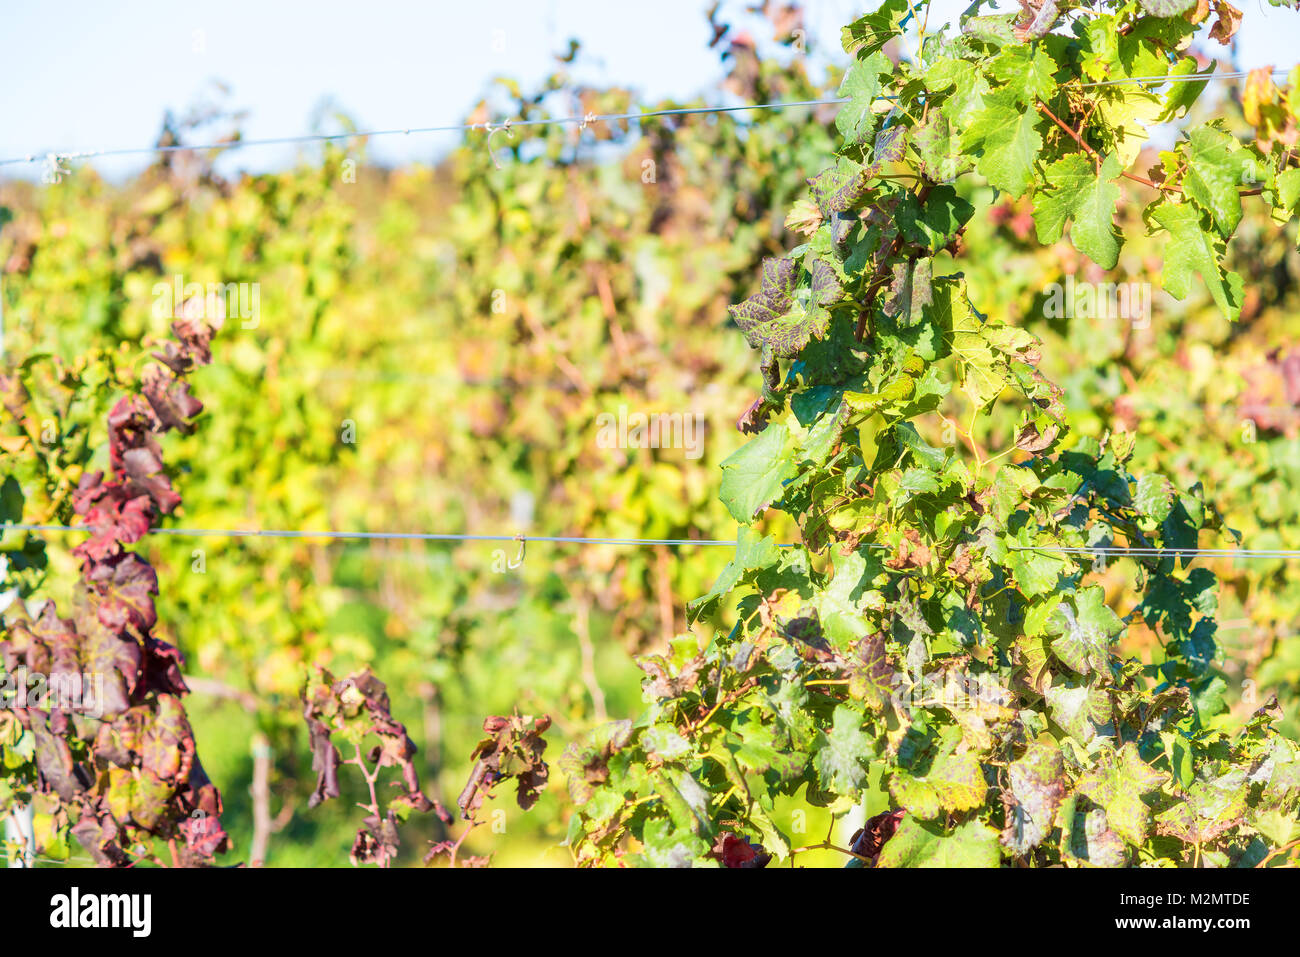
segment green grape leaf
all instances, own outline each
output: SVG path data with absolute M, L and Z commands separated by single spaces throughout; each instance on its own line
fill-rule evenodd
M 738 532 L 736 553 L 719 575 L 709 592 L 687 604 L 688 624 L 692 624 L 713 607 L 721 597 L 730 592 L 748 573 L 775 565 L 780 559 L 780 549 L 772 538 L 765 537 L 748 527 L 742 527 Z
M 1051 58 L 1039 44 L 1006 46 L 989 64 L 989 73 L 1003 85 L 999 88 L 1011 92 L 1019 103 L 1033 108 L 1036 99 L 1048 99 L 1055 92 L 1056 86 L 1052 76 L 1056 68 Z
M 1025 854 L 1045 840 L 1054 827 L 1057 813 L 1066 797 L 1067 785 L 1063 757 L 1059 747 L 1039 742 L 1030 743 L 1024 755 L 1010 764 L 1007 770 L 1008 791 L 1010 798 L 1005 827 L 1001 836 L 1002 846 L 1017 856 Z
M 933 822 L 921 821 L 910 815 L 905 815 L 894 834 L 885 844 L 877 861 L 877 867 L 950 868 L 991 868 L 999 866 L 1001 858 L 996 831 L 977 820 L 969 821 L 948 832 Z
M 907 0 L 884 0 L 874 12 L 861 16 L 842 29 L 842 45 L 845 52 L 851 54 L 874 54 L 881 49 L 894 37 L 901 34 L 901 25 L 912 9 Z
M 1159 122 L 1166 122 L 1188 112 L 1206 86 L 1207 81 L 1180 81 L 1169 83 L 1163 110 L 1158 117 Z M 1198 72 L 1197 63 L 1194 57 L 1185 56 L 1169 71 L 1169 75 L 1180 77 L 1189 76 Z
M 1278 174 L 1277 179 L 1278 195 L 1282 209 L 1289 212 L 1294 212 L 1300 199 L 1300 168 L 1291 168 Z
M 788 427 L 782 424 L 773 424 L 721 463 L 722 472 L 720 498 L 734 518 L 743 524 L 751 523 L 755 516 L 782 495 L 784 484 L 797 475 L 797 467 L 790 453 L 793 447 Z
M 825 634 L 837 648 L 846 649 L 869 628 L 869 621 L 863 613 L 862 603 L 870 587 L 870 581 L 882 572 L 883 568 L 877 555 L 854 552 L 845 555 L 836 550 L 832 555 L 834 574 L 829 585 L 818 597 L 816 604 Z
M 1134 505 L 1153 526 L 1162 523 L 1169 515 L 1173 506 L 1173 489 L 1171 483 L 1163 476 L 1152 472 L 1139 477 L 1134 498 Z
M 947 115 L 941 110 L 931 110 L 924 122 L 913 131 L 912 142 L 920 158 L 920 171 L 930 180 L 941 183 L 952 180 L 973 167 L 971 160 L 960 148 L 960 134 L 955 131 Z
M 1234 768 L 1210 780 L 1197 781 L 1189 788 L 1185 798 L 1155 818 L 1158 833 L 1171 835 L 1188 844 L 1203 844 L 1214 840 L 1224 833 L 1243 823 L 1247 810 L 1247 798 L 1249 787 L 1246 768 Z
M 1166 779 L 1165 775 L 1146 764 L 1139 755 L 1135 745 L 1129 741 L 1118 752 L 1107 749 L 1099 753 L 1097 766 L 1080 777 L 1077 783 L 1077 790 L 1105 809 L 1109 828 L 1134 845 L 1140 845 L 1148 838 L 1151 827 L 1151 811 L 1141 798 L 1158 789 Z
M 1244 290 L 1241 278 L 1234 272 L 1224 272 L 1219 264 L 1223 254 L 1221 243 L 1203 227 L 1200 214 L 1190 204 L 1165 201 L 1151 213 L 1155 221 L 1170 233 L 1170 239 L 1166 252 L 1162 278 L 1166 290 L 1177 299 L 1184 299 L 1190 290 L 1192 273 L 1200 274 L 1214 302 L 1228 319 L 1235 321 L 1240 313 Z
M 922 207 L 910 193 L 897 208 L 897 223 L 906 241 L 925 249 L 935 255 L 951 242 L 974 214 L 973 206 L 957 194 L 953 187 L 940 185 L 932 188 L 926 198 Z
M 1105 159 L 1099 171 L 1081 153 L 1072 153 L 1047 167 L 1045 187 L 1034 193 L 1034 215 L 1038 238 L 1041 243 L 1050 244 L 1060 239 L 1066 219 L 1072 220 L 1071 242 L 1082 252 L 1103 268 L 1110 269 L 1117 264 L 1121 241 L 1113 217 L 1120 195 L 1120 188 L 1113 182 L 1120 172 L 1117 155 L 1112 154 Z
M 681 829 L 669 818 L 657 818 L 646 823 L 642 833 L 643 848 L 637 862 L 645 866 L 660 868 L 719 867 L 720 863 L 707 857 L 710 848 L 707 842 L 690 831 Z
M 990 89 L 988 82 L 976 65 L 965 60 L 940 57 L 930 64 L 924 76 L 924 81 L 928 89 L 936 94 L 945 94 L 940 113 L 948 121 L 955 150 L 960 137 L 960 132 L 968 128 L 973 117 L 983 107 L 983 99 Z M 970 158 L 963 155 L 961 162 L 965 166 L 970 166 Z
M 737 762 L 745 772 L 761 774 L 775 770 L 781 780 L 790 780 L 800 775 L 806 764 L 807 756 L 797 751 L 792 751 L 780 740 L 774 723 L 764 724 L 751 715 L 749 720 L 735 727 L 735 735 L 729 735 L 727 739 Z
M 882 89 L 882 78 L 891 74 L 893 68 L 888 58 L 879 52 L 874 52 L 863 59 L 855 60 L 846 72 L 839 88 L 838 96 L 850 100 L 842 106 L 836 118 L 836 127 L 849 145 L 861 143 L 870 138 L 875 126 L 874 104 Z
M 863 761 L 877 754 L 871 737 L 861 730 L 863 715 L 849 706 L 840 705 L 835 708 L 830 729 L 822 735 L 822 741 L 814 753 L 814 764 L 822 790 L 839 795 L 855 795 L 866 780 L 866 770 Z
M 1054 684 L 1045 692 L 1050 718 L 1083 746 L 1091 743 L 1097 736 L 1096 717 L 1095 711 L 1098 705 L 1106 706 L 1106 696 L 1085 686 L 1076 687 Z
M 1052 651 L 1061 661 L 1080 674 L 1106 671 L 1110 658 L 1110 644 L 1123 630 L 1123 623 L 1105 603 L 1103 587 L 1094 585 L 1076 592 L 1073 597 L 1075 611 L 1065 602 L 1060 603 L 1052 620 L 1052 634 L 1060 635 L 1051 643 Z
M 918 818 L 927 819 L 935 818 L 945 811 L 957 812 L 979 807 L 983 802 L 988 789 L 979 761 L 971 752 L 959 754 L 949 753 L 938 757 L 923 775 L 917 776 L 907 769 L 901 768 L 894 772 L 890 782 L 890 792 L 896 803 Z
M 1138 0 L 1142 9 L 1153 16 L 1160 17 L 1178 17 L 1192 9 L 1196 6 L 1196 0 Z
M 1060 576 L 1066 567 L 1066 560 L 1061 556 L 1045 550 L 1023 548 L 1012 550 L 1008 558 L 1008 565 L 1015 578 L 1017 586 L 1026 597 L 1033 597 L 1054 591 Z
M 642 731 L 640 741 L 647 753 L 665 762 L 677 760 L 691 753 L 691 744 L 679 734 L 673 726 L 665 724 L 656 724 Z
M 1008 13 L 969 17 L 961 25 L 962 33 L 994 46 L 1003 46 L 1015 43 L 1014 23 L 1019 17 L 1020 13 Z
M 1034 182 L 1033 166 L 1042 148 L 1042 139 L 1036 128 L 1040 119 L 1037 110 L 1023 107 L 1014 91 L 993 90 L 984 97 L 984 108 L 977 114 L 962 140 L 963 150 L 981 153 L 976 168 L 994 187 L 1016 197 L 1023 195 Z
M 1242 215 L 1242 206 L 1238 188 L 1253 170 L 1253 165 L 1248 153 L 1240 148 L 1235 138 L 1223 131 L 1206 127 L 1197 127 L 1189 133 L 1186 155 L 1187 169 L 1182 182 L 1185 193 L 1201 208 L 1210 214 L 1221 236 L 1227 238 L 1235 231 Z

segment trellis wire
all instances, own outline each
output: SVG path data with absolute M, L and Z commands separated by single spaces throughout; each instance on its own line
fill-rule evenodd
M 736 540 L 609 538 L 569 536 L 489 535 L 446 533 L 271 529 L 232 529 L 154 528 L 149 533 L 188 537 L 258 537 L 303 539 L 449 541 L 484 542 L 538 542 L 595 545 L 736 546 Z M 0 530 L 70 532 L 92 532 L 93 526 L 5 524 Z M 782 543 L 777 547 L 793 547 L 796 543 Z
M 840 104 L 848 99 L 835 98 L 814 100 L 782 101 L 745 105 L 677 108 L 615 114 L 593 114 L 526 120 L 506 120 L 499 124 L 485 123 L 382 129 L 330 134 L 315 134 L 213 143 L 198 145 L 176 145 L 67 152 L 32 153 L 25 156 L 0 160 L 0 166 L 44 162 L 50 155 L 59 159 L 83 159 L 115 156 L 212 150 L 231 150 L 253 146 L 286 145 L 360 138 L 445 132 L 464 132 L 480 130 L 490 133 L 528 127 L 574 124 L 584 127 L 592 123 L 615 122 L 665 116 L 693 115 Z
M 1239 70 L 1214 73 L 1198 73 L 1178 75 L 1131 77 L 1122 79 L 1091 82 L 1080 84 L 1079 88 L 1088 88 L 1121 85 L 1128 83 L 1149 83 L 1155 85 L 1173 82 L 1196 82 L 1214 80 L 1240 79 L 1248 77 L 1253 71 L 1243 71 Z M 1269 72 L 1269 76 L 1284 76 L 1289 74 L 1290 70 L 1276 69 Z
M 1070 554 L 1093 554 L 1146 557 L 1157 556 L 1207 555 L 1214 557 L 1285 558 L 1300 557 L 1300 550 L 1286 549 L 1210 548 L 1180 548 L 1126 547 L 1032 545 L 1028 546 L 1008 546 L 1009 550 L 1024 551 L 1031 550 Z
M 398 540 L 448 542 L 454 541 L 520 543 L 538 542 L 585 545 L 737 546 L 736 540 L 665 538 L 661 539 L 532 535 L 490 535 L 458 533 L 268 529 L 155 528 L 149 533 L 182 537 L 249 537 L 301 539 L 360 540 Z M 1024 551 L 1033 550 L 1072 554 L 1150 557 L 1200 555 L 1215 557 L 1271 558 L 1300 558 L 1300 549 L 1198 548 L 1167 548 L 1092 546 L 1063 546 L 1047 545 L 1008 545 L 1009 550 Z M 95 530 L 91 525 L 0 524 L 0 531 L 33 531 L 89 533 Z M 889 550 L 890 545 L 866 542 L 862 547 Z M 801 543 L 777 543 L 778 548 L 796 547 Z
M 107 148 L 84 151 L 48 151 L 0 160 L 0 166 L 20 165 L 57 160 L 87 159 L 118 156 L 217 150 L 229 151 L 256 146 L 289 145 L 362 138 L 444 132 L 465 132 L 479 130 L 489 133 L 527 127 L 574 124 L 584 127 L 593 123 L 607 123 L 667 116 L 697 115 L 844 104 L 850 99 L 838 97 L 812 100 L 782 101 L 743 105 L 675 108 L 616 114 L 593 114 L 526 120 L 508 119 L 499 124 L 484 123 L 394 128 L 327 134 L 309 134 L 191 145 L 180 144 L 145 147 Z M 1158 85 L 1177 83 L 1238 79 L 1249 76 L 1252 71 L 1227 71 L 1218 73 L 1133 77 L 1080 84 L 1080 88 L 1108 87 L 1132 83 Z M 1286 76 L 1289 70 L 1272 70 L 1270 76 Z

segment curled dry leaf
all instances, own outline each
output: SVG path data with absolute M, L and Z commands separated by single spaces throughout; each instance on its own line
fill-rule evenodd
M 536 718 L 516 714 L 512 716 L 491 716 L 484 721 L 484 731 L 489 735 L 478 744 L 471 756 L 477 760 L 466 785 L 456 801 L 466 818 L 473 818 L 495 786 L 502 781 L 512 777 L 516 779 L 516 796 L 519 807 L 526 811 L 535 804 L 548 780 L 549 769 L 542 756 L 547 744 L 542 736 L 552 723 L 547 714 Z

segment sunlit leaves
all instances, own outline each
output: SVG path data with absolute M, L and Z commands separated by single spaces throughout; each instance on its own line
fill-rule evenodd
M 877 867 L 905 867 L 982 868 L 997 867 L 1000 861 L 997 832 L 978 820 L 969 821 L 948 832 L 934 822 L 925 822 L 908 815 L 903 820 L 880 854 Z
M 1193 784 L 1184 798 L 1156 818 L 1156 825 L 1160 833 L 1172 835 L 1189 844 L 1204 844 L 1242 823 L 1247 807 L 1248 783 L 1246 769 L 1234 768 L 1212 779 L 1199 781 Z
M 1044 144 L 1037 128 L 1041 118 L 1035 109 L 1025 106 L 1013 90 L 998 89 L 984 96 L 984 107 L 974 118 L 970 129 L 964 134 L 962 142 L 963 149 L 981 154 L 976 168 L 993 186 L 1016 197 L 1025 193 L 1034 182 L 1033 166 Z
M 797 467 L 789 455 L 791 439 L 789 429 L 783 424 L 775 423 L 723 461 L 720 497 L 737 521 L 746 524 L 781 495 L 783 485 L 797 474 Z
M 874 12 L 861 16 L 842 29 L 842 45 L 846 53 L 862 55 L 875 53 L 900 32 L 900 25 L 909 13 L 910 8 L 907 0 L 884 0 Z
M 1113 154 L 1105 159 L 1098 171 L 1082 153 L 1073 153 L 1052 164 L 1047 171 L 1047 188 L 1034 193 L 1034 209 L 1038 240 L 1047 245 L 1060 239 L 1066 220 L 1073 220 L 1071 239 L 1075 246 L 1103 268 L 1112 269 L 1118 260 L 1120 237 L 1112 219 L 1121 193 L 1114 180 L 1119 175 L 1118 158 Z
M 833 214 L 846 212 L 859 208 L 871 195 L 873 180 L 867 169 L 860 164 L 842 158 L 833 166 L 820 173 L 811 183 L 811 192 L 822 217 L 829 217 Z
M 813 760 L 821 787 L 828 792 L 845 795 L 855 795 L 866 779 L 865 761 L 873 757 L 875 752 L 871 737 L 861 730 L 862 714 L 849 706 L 839 706 L 834 711 L 830 728 L 825 732 L 814 753 Z
M 907 195 L 897 210 L 898 226 L 906 240 L 935 254 L 949 244 L 973 214 L 974 210 L 969 202 L 957 195 L 956 191 L 950 186 L 938 186 L 931 189 L 921 205 L 914 196 Z
M 850 100 L 841 109 L 836 120 L 836 125 L 846 142 L 856 144 L 868 138 L 874 129 L 875 120 L 873 106 L 882 89 L 881 77 L 888 75 L 892 69 L 889 60 L 881 52 L 873 52 L 864 59 L 855 60 L 846 73 L 837 94 Z
M 1199 127 L 1189 132 L 1186 153 L 1187 170 L 1183 178 L 1183 187 L 1190 199 L 1211 216 L 1220 235 L 1225 238 L 1232 235 L 1241 219 L 1242 209 L 1238 189 L 1253 168 L 1253 163 L 1232 136 L 1220 130 L 1206 127 Z
M 1108 702 L 1105 693 L 1088 686 L 1070 686 L 1055 683 L 1046 691 L 1047 710 L 1052 720 L 1077 742 L 1086 746 L 1097 737 L 1098 725 L 1107 720 Z
M 944 811 L 955 812 L 969 810 L 983 804 L 987 787 L 979 761 L 971 752 L 956 753 L 950 752 L 936 757 L 931 765 L 921 773 L 902 768 L 895 771 L 890 784 L 890 793 L 897 803 L 917 818 L 934 819 Z
M 1243 294 L 1242 281 L 1236 273 L 1224 271 L 1220 263 L 1223 254 L 1221 242 L 1203 227 L 1200 213 L 1189 204 L 1165 202 L 1152 211 L 1152 218 L 1170 234 L 1162 276 L 1165 289 L 1177 299 L 1184 299 L 1190 291 L 1192 274 L 1199 274 L 1216 304 L 1228 319 L 1235 320 L 1240 312 Z
M 735 556 L 729 561 L 708 593 L 690 602 L 687 608 L 691 621 L 706 613 L 719 599 L 733 589 L 747 573 L 773 565 L 779 560 L 780 550 L 772 539 L 764 537 L 748 527 L 743 527 L 739 530 Z
M 1147 838 L 1151 825 L 1151 811 L 1142 798 L 1161 786 L 1166 776 L 1150 767 L 1139 755 L 1137 749 L 1132 743 L 1127 743 L 1118 751 L 1104 750 L 1099 754 L 1097 766 L 1082 776 L 1077 783 L 1078 790 L 1105 809 L 1109 827 L 1131 844 L 1141 844 Z
M 832 165 L 817 156 L 799 176 L 821 171 L 786 223 L 801 234 L 801 246 L 765 265 L 731 315 L 751 346 L 763 350 L 763 416 L 744 419 L 748 431 L 773 423 L 722 464 L 721 501 L 743 528 L 730 562 L 689 612 L 689 624 L 735 604 L 736 615 L 686 651 L 643 656 L 645 713 L 610 745 L 585 744 L 564 766 L 576 807 L 569 843 L 580 861 L 692 864 L 706 860 L 746 866 L 789 851 L 777 805 L 798 800 L 844 813 L 865 800 L 883 808 L 867 857 L 884 866 L 1184 863 L 1177 835 L 1199 835 L 1229 853 L 1217 812 L 1191 807 L 1196 784 L 1250 766 L 1261 796 L 1284 759 L 1265 769 L 1266 740 L 1230 739 L 1219 720 L 1230 692 L 1216 668 L 1214 575 L 1157 559 L 1131 559 L 1136 576 L 1112 574 L 1091 550 L 1126 543 L 1185 548 L 1221 529 L 1204 498 L 1136 464 L 1154 448 L 1146 422 L 1131 423 L 1127 378 L 1070 402 L 1040 371 L 1039 342 L 1025 330 L 1041 279 L 1002 277 L 1066 236 L 1102 270 L 1117 266 L 1129 215 L 1120 184 L 1158 113 L 1186 111 L 1192 98 L 1113 81 L 1191 69 L 1178 52 L 1192 25 L 1130 4 L 1121 20 L 1105 11 L 1077 19 L 1070 36 L 1047 33 L 1061 10 L 1041 3 L 1033 16 L 964 21 L 961 38 L 931 37 L 915 58 L 893 63 L 876 51 L 901 22 L 905 5 L 893 2 L 846 31 L 857 59 L 844 78 L 837 126 L 844 142 Z M 1204 133 L 1175 155 L 1196 158 L 1197 171 L 1173 159 L 1149 174 L 1162 186 L 1145 222 L 1169 233 L 1164 279 L 1171 294 L 1185 297 L 1196 272 L 1226 312 L 1242 303 L 1241 286 L 1221 271 L 1237 190 L 1223 191 L 1222 172 L 1251 152 Z M 1227 815 L 1290 834 L 1273 816 L 1291 785 L 1285 769 L 1267 807 Z M 1092 316 L 1050 316 L 1086 353 L 1129 347 L 1079 333 Z M 1003 234 L 994 246 L 975 208 L 995 202 Z M 1130 620 L 1155 662 L 1137 661 L 1121 639 Z M 993 301 L 972 304 L 948 257 Z M 960 178 L 974 166 L 996 193 Z M 1284 177 L 1279 196 L 1288 206 L 1300 192 Z M 1189 346 L 1189 378 L 1207 378 Z M 1112 418 L 1135 430 L 1103 436 Z M 1156 269 L 1145 246 L 1133 263 Z M 1083 279 L 1071 256 L 1059 268 Z
M 873 580 L 884 570 L 877 554 L 856 551 L 849 554 L 833 554 L 833 576 L 827 587 L 820 593 L 817 605 L 825 633 L 832 643 L 841 648 L 847 648 L 870 627 L 866 606 L 873 604 L 872 588 Z M 883 595 L 878 600 L 883 603 Z
M 1067 786 L 1063 757 L 1058 747 L 1035 741 L 1024 754 L 1007 768 L 1008 788 L 1003 800 L 1007 807 L 1007 822 L 1001 836 L 1001 843 L 1013 854 L 1022 855 L 1043 842 L 1053 829 L 1058 811 L 1064 799 Z
M 1179 16 L 1191 9 L 1195 6 L 1195 0 L 1139 0 L 1140 4 L 1144 10 L 1154 16 L 1161 17 L 1172 17 Z
M 989 63 L 989 73 L 1001 84 L 1000 88 L 1012 94 L 1022 104 L 1032 106 L 1036 100 L 1049 98 L 1056 88 L 1053 76 L 1055 65 L 1042 46 L 1037 43 L 1006 47 Z
M 1173 506 L 1173 490 L 1168 480 L 1159 474 L 1148 474 L 1139 477 L 1134 497 L 1134 504 L 1148 521 L 1154 525 L 1160 524 L 1168 517 Z
M 1104 590 L 1099 586 L 1090 586 L 1073 594 L 1073 609 L 1068 601 L 1057 605 L 1051 633 L 1057 634 L 1051 645 L 1053 653 L 1074 671 L 1085 674 L 1095 671 L 1105 672 L 1109 663 L 1111 642 L 1123 629 L 1123 624 L 1115 614 L 1104 602 Z
M 645 848 L 639 861 L 646 866 L 676 868 L 708 866 L 720 866 L 707 858 L 710 847 L 708 842 L 688 830 L 682 830 L 671 819 L 663 818 L 648 821 L 641 837 Z
M 913 134 L 913 142 L 920 157 L 921 171 L 932 180 L 942 183 L 954 179 L 971 168 L 972 162 L 960 148 L 960 132 L 956 130 L 944 110 L 933 110 Z
M 1045 594 L 1054 590 L 1066 565 L 1065 559 L 1049 550 L 1025 546 L 1014 549 L 1008 558 L 1008 566 L 1021 592 L 1029 597 Z
M 975 64 L 963 59 L 939 57 L 928 66 L 924 78 L 927 87 L 932 93 L 945 95 L 940 111 L 952 131 L 954 152 L 960 154 L 956 147 L 956 140 L 960 138 L 960 133 L 969 126 L 970 120 L 981 107 L 989 85 L 983 74 Z M 969 165 L 969 158 L 962 156 L 961 161 L 963 165 Z
M 1013 361 L 1030 362 L 1034 357 L 1035 338 L 1027 332 L 996 322 L 985 322 L 975 314 L 965 296 L 964 283 L 936 283 L 936 308 L 950 320 L 952 352 L 960 359 L 963 386 L 977 407 L 982 408 L 995 400 L 1010 383 L 1010 365 Z

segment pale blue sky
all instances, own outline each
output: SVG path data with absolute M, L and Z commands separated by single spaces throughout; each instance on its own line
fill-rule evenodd
M 713 92 L 720 74 L 717 52 L 707 50 L 706 0 L 484 0 L 477 2 L 354 0 L 181 2 L 162 0 L 110 3 L 75 0 L 41 3 L 0 0 L 4 52 L 0 60 L 0 159 L 43 152 L 146 146 L 155 140 L 165 108 L 184 111 L 219 78 L 232 88 L 226 104 L 249 112 L 243 131 L 250 139 L 309 133 L 313 111 L 327 98 L 352 115 L 363 129 L 457 123 L 499 73 L 534 83 L 553 68 L 552 55 L 573 35 L 583 40 L 589 64 L 577 74 L 584 80 L 632 86 L 645 101 Z M 1259 0 L 1245 0 L 1246 17 L 1237 52 L 1238 66 L 1291 66 L 1300 55 L 1300 14 L 1274 8 Z M 810 35 L 838 59 L 838 26 L 875 1 L 806 0 Z M 432 159 L 455 140 L 456 133 L 373 140 L 370 157 L 384 162 Z M 232 165 L 256 169 L 279 166 L 294 155 L 292 147 L 260 147 L 240 151 Z M 145 157 L 97 161 L 107 175 L 129 173 L 146 163 Z M 941 0 L 934 11 L 956 16 L 966 0 Z M 5 167 L 0 175 L 33 175 L 39 167 Z M 746 3 L 733 0 L 723 8 L 742 12 Z

